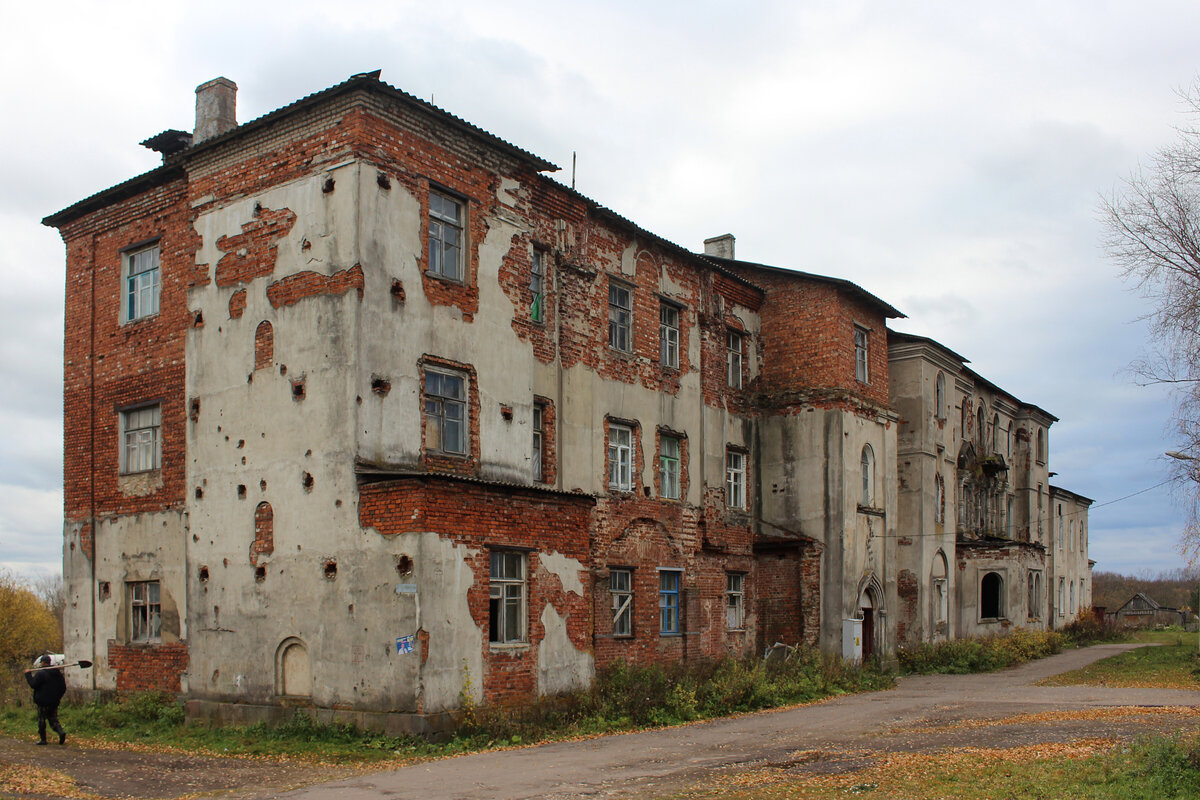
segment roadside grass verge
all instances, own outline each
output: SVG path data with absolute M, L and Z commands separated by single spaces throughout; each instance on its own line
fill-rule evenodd
M 476 707 L 466 699 L 457 728 L 448 742 L 434 743 L 419 737 L 396 737 L 358 730 L 352 726 L 317 723 L 301 712 L 281 725 L 217 726 L 185 721 L 182 704 L 168 694 L 146 693 L 79 705 L 63 704 L 59 715 L 71 741 L 97 746 L 298 760 L 345 765 L 397 764 L 472 751 L 682 723 L 769 708 L 793 705 L 841 694 L 891 688 L 895 677 L 875 665 L 856 666 L 809 648 L 791 648 L 787 657 L 766 662 L 754 659 L 668 665 L 632 666 L 619 662 L 598 672 L 591 690 L 516 705 Z M 34 738 L 36 709 L 26 701 L 0 708 L 0 735 L 16 738 Z
M 1200 748 L 1194 735 L 1186 737 L 1156 737 L 1123 746 L 1109 739 L 1089 739 L 1066 743 L 1033 745 L 1009 749 L 964 748 L 930 753 L 889 754 L 864 769 L 832 774 L 802 773 L 772 769 L 751 771 L 706 780 L 670 797 L 679 800 L 774 800 L 851 796 L 859 798 L 921 799 L 933 797 L 960 800 L 988 800 L 999 797 L 1044 798 L 1081 798 L 1087 800 L 1171 800 L 1200 797 Z M 816 761 L 830 754 L 797 752 L 797 761 Z
M 1079 669 L 1046 678 L 1039 684 L 1048 686 L 1091 685 L 1118 688 L 1162 688 L 1200 690 L 1200 660 L 1194 635 L 1175 631 L 1147 631 L 1136 634 L 1134 638 L 1157 645 L 1123 652 Z

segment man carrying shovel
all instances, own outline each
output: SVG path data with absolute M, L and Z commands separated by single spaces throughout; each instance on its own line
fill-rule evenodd
M 66 734 L 58 719 L 58 707 L 66 691 L 66 685 L 64 675 L 64 665 L 52 668 L 52 657 L 48 654 L 44 654 L 35 661 L 36 668 L 25 672 L 26 679 L 33 691 L 33 699 L 38 709 L 38 721 L 39 745 L 47 745 L 46 732 L 47 723 L 59 735 L 59 745 L 65 744 Z

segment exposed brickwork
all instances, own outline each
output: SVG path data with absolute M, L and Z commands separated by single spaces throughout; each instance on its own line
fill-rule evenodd
M 532 255 L 535 247 L 527 237 L 514 235 L 511 240 L 510 250 L 504 257 L 499 273 L 500 287 L 513 305 L 513 318 L 511 326 L 516 336 L 532 345 L 535 357 L 542 363 L 551 363 L 555 357 L 554 333 L 556 321 L 556 293 L 553 288 L 557 273 L 553 258 L 548 251 L 542 249 L 545 274 L 543 278 L 544 291 L 541 306 L 541 320 L 534 320 L 532 312 L 534 297 L 530 287 L 532 272 Z
M 818 640 L 820 613 L 820 574 L 821 546 L 810 539 L 758 543 L 755 552 L 758 624 L 757 646 L 759 650 L 774 643 L 817 645 Z
M 528 490 L 512 490 L 434 478 L 417 478 L 364 485 L 360 488 L 359 524 L 386 536 L 415 531 L 430 531 L 479 551 L 469 562 L 476 579 L 468 591 L 468 604 L 476 624 L 484 632 L 482 688 L 486 702 L 514 702 L 535 693 L 537 672 L 537 645 L 546 635 L 540 620 L 545 607 L 550 604 L 566 621 L 569 640 L 580 652 L 591 650 L 590 577 L 587 573 L 589 516 L 593 503 L 591 498 Z M 491 549 L 527 549 L 526 643 L 498 645 L 488 643 L 490 559 Z M 585 595 L 565 591 L 559 579 L 540 567 L 538 554 L 553 552 L 579 561 L 584 567 L 580 573 Z
M 256 508 L 254 514 L 254 537 L 249 550 L 249 563 L 254 566 L 258 565 L 260 556 L 270 556 L 273 552 L 273 509 L 269 502 L 260 502 Z
M 231 294 L 229 301 L 229 319 L 239 319 L 243 314 L 247 304 L 247 293 L 245 289 L 239 289 Z
M 273 367 L 273 327 L 270 322 L 264 320 L 257 325 L 255 336 L 255 356 L 254 369 L 258 370 Z
M 226 254 L 219 259 L 215 272 L 215 281 L 218 286 L 228 286 L 240 283 L 247 283 L 255 278 L 268 276 L 273 273 L 278 255 L 278 241 L 287 235 L 295 224 L 296 214 L 289 209 L 256 209 L 254 219 L 242 225 L 242 234 L 218 237 L 216 247 Z
M 110 641 L 107 650 L 108 667 L 116 673 L 116 689 L 123 692 L 146 691 L 160 691 L 177 693 L 181 691 L 181 676 L 187 669 L 189 661 L 188 648 L 186 642 L 178 642 L 149 645 L 123 645 Z
M 306 298 L 323 295 L 334 295 L 343 294 L 354 288 L 360 301 L 364 291 L 364 278 L 361 266 L 360 265 L 328 275 L 314 272 L 301 272 L 268 284 L 266 291 L 267 298 L 274 309 L 295 304 Z
M 542 411 L 542 468 L 541 475 L 535 475 L 534 480 L 545 484 L 552 485 L 557 481 L 558 471 L 557 422 L 555 404 L 548 398 L 535 395 L 534 402 L 539 405 Z

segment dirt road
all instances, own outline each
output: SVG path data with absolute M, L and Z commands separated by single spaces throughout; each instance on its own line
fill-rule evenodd
M 650 794 L 691 780 L 706 771 L 792 762 L 798 751 L 823 751 L 829 769 L 845 768 L 840 762 L 871 750 L 919 750 L 970 745 L 1000 747 L 1089 736 L 1116 736 L 1200 726 L 1197 714 L 1077 715 L 1073 718 L 1000 725 L 980 725 L 975 722 L 1029 714 L 1136 706 L 1200 708 L 1200 692 L 1150 689 L 1108 689 L 1092 687 L 1041 687 L 1032 685 L 1043 678 L 1080 667 L 1138 645 L 1103 645 L 1067 652 L 1005 672 L 963 676 L 921 676 L 902 679 L 895 690 L 841 698 L 820 704 L 669 729 L 459 757 L 263 797 L 311 800 L 364 800 L 371 798 L 442 798 L 492 800 L 618 796 L 631 793 Z M 820 757 L 808 767 L 821 769 Z
M 1006 747 L 1090 737 L 1122 737 L 1200 727 L 1200 691 L 1034 686 L 1043 678 L 1080 667 L 1138 645 L 1103 645 L 1067 652 L 1005 672 L 981 675 L 909 677 L 889 691 L 851 696 L 808 706 L 662 730 L 457 757 L 394 770 L 347 777 L 316 772 L 312 767 L 202 756 L 103 751 L 79 747 L 34 747 L 31 742 L 0 741 L 0 770 L 31 765 L 59 771 L 73 777 L 84 791 L 100 797 L 169 798 L 196 794 L 245 800 L 365 800 L 369 798 L 482 799 L 655 796 L 714 772 L 780 765 L 815 772 L 845 771 L 864 765 L 877 753 L 971 746 Z

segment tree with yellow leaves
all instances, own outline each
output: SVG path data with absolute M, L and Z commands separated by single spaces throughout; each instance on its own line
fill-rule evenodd
M 11 572 L 0 570 L 0 701 L 9 701 L 24 688 L 24 681 L 20 679 L 20 672 L 31 664 L 34 657 L 44 651 L 60 651 L 62 644 L 62 632 L 60 624 L 52 610 L 34 591 Z

